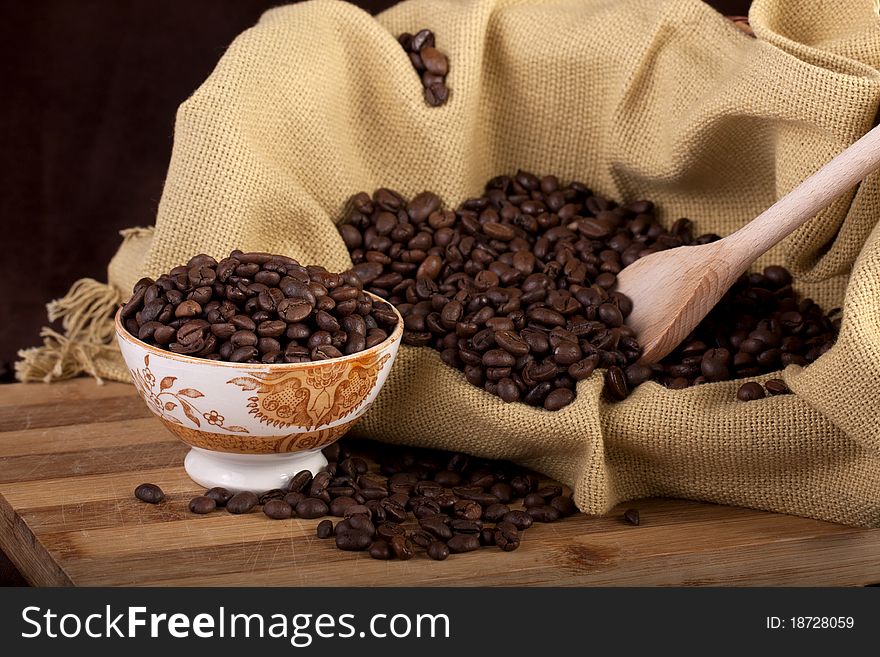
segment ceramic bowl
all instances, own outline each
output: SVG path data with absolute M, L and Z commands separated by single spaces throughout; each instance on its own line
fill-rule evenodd
M 222 486 L 232 491 L 250 490 L 256 492 L 285 487 L 293 474 L 307 468 L 314 474 L 328 464 L 321 450 L 349 431 L 372 404 L 386 380 L 397 354 L 403 333 L 403 321 L 399 314 L 396 329 L 385 341 L 369 349 L 335 359 L 295 364 L 243 364 L 209 360 L 176 354 L 142 342 L 125 329 L 118 311 L 115 320 L 117 340 L 136 389 L 152 412 L 158 416 L 168 430 L 192 448 L 183 462 L 188 475 L 203 487 Z

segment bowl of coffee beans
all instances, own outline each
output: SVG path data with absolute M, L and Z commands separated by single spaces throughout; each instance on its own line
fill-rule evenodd
M 351 273 L 336 274 L 318 266 L 304 266 L 286 256 L 235 250 L 219 261 L 203 253 L 155 278 L 143 278 L 135 284 L 131 298 L 120 308 L 115 317 L 117 340 L 133 381 L 143 400 L 173 434 L 192 447 L 185 460 L 186 471 L 202 486 L 254 491 L 284 488 L 293 474 L 306 469 L 316 473 L 328 463 L 320 450 L 347 433 L 372 404 L 386 380 L 398 352 L 404 328 L 400 314 L 392 305 L 364 289 L 359 278 Z

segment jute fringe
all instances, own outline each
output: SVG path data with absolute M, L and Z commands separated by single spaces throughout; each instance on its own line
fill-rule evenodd
M 44 327 L 40 334 L 44 341 L 43 346 L 20 350 L 17 355 L 22 359 L 15 363 L 16 377 L 23 382 L 43 381 L 50 382 L 73 377 L 83 373 L 91 374 L 102 384 L 100 361 L 114 358 L 115 346 L 113 342 L 114 335 L 113 314 L 122 300 L 122 293 L 113 286 L 87 277 L 75 282 L 65 296 L 46 304 L 49 322 L 61 320 L 63 334 L 49 327 Z

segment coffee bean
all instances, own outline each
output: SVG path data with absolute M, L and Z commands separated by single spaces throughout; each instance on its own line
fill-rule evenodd
M 414 548 L 412 542 L 404 536 L 397 535 L 393 537 L 388 544 L 391 550 L 398 559 L 405 560 L 412 559 L 415 554 Z
M 453 554 L 470 552 L 479 549 L 480 543 L 478 535 L 474 534 L 459 534 L 452 537 L 447 543 L 448 551 Z
M 511 510 L 506 504 L 496 503 L 485 508 L 482 515 L 482 520 L 489 522 L 498 522 Z
M 337 497 L 330 502 L 329 509 L 330 514 L 337 517 L 344 517 L 346 510 L 353 506 L 361 506 L 351 497 Z
M 415 545 L 426 549 L 435 539 L 429 532 L 419 529 L 409 533 L 408 537 L 411 542 Z
M 282 499 L 271 499 L 263 505 L 263 511 L 266 516 L 273 519 L 286 519 L 291 517 L 293 513 L 291 505 Z
M 557 411 L 571 403 L 575 397 L 575 392 L 567 388 L 557 388 L 548 394 L 544 401 L 544 408 L 549 411 Z
M 530 527 L 533 523 L 533 519 L 529 514 L 524 511 L 515 510 L 509 512 L 502 517 L 502 522 L 508 522 L 515 526 L 519 530 L 524 530 Z
M 298 492 L 290 492 L 285 495 L 282 499 L 294 509 L 302 500 L 306 499 L 306 495 L 302 493 Z
M 624 400 L 629 394 L 629 390 L 625 375 L 622 369 L 617 366 L 610 366 L 606 372 L 605 377 L 605 389 L 613 399 L 620 401 Z
M 338 549 L 349 551 L 362 551 L 367 549 L 373 542 L 369 534 L 363 532 L 353 531 L 339 532 L 337 527 L 335 538 L 335 543 Z
M 302 492 L 310 485 L 312 478 L 312 473 L 308 470 L 303 470 L 296 473 L 290 480 L 288 486 L 288 490 L 291 492 Z
M 266 504 L 269 500 L 278 500 L 283 499 L 286 494 L 286 491 L 279 489 L 272 489 L 265 492 L 258 497 L 258 502 L 262 505 Z
M 159 486 L 149 483 L 144 483 L 137 487 L 134 492 L 135 497 L 141 501 L 151 504 L 157 504 L 161 502 L 165 499 L 164 493 Z
M 737 398 L 741 401 L 749 401 L 763 399 L 765 396 L 764 390 L 760 384 L 755 382 L 747 382 L 740 386 L 737 392 Z
M 216 502 L 213 498 L 205 496 L 198 496 L 190 500 L 188 507 L 191 512 L 197 514 L 207 514 L 215 510 L 217 506 Z
M 319 539 L 323 539 L 330 538 L 334 533 L 334 529 L 332 521 L 325 519 L 318 523 L 316 530 L 316 534 Z
M 497 524 L 494 530 L 494 544 L 504 551 L 513 551 L 519 547 L 521 540 L 519 532 L 516 527 L 511 523 L 504 522 Z
M 439 561 L 445 560 L 450 555 L 450 548 L 444 543 L 440 541 L 432 541 L 427 548 L 427 554 L 431 559 Z
M 575 514 L 578 510 L 572 498 L 569 496 L 560 495 L 550 500 L 550 505 L 558 511 L 563 517 Z
M 382 540 L 389 541 L 396 536 L 405 536 L 406 533 L 402 526 L 397 523 L 391 522 L 383 522 L 376 529 L 377 536 Z
M 452 537 L 453 533 L 452 529 L 440 518 L 433 516 L 435 517 L 426 518 L 419 521 L 419 525 L 425 530 L 429 532 L 438 539 L 443 540 L 447 540 Z
M 781 379 L 770 379 L 765 382 L 764 386 L 769 394 L 774 396 L 784 394 L 790 394 L 791 391 L 785 382 Z
M 383 541 L 376 541 L 371 544 L 369 548 L 369 554 L 373 559 L 384 560 L 392 559 L 392 552 L 388 544 Z
M 231 492 L 225 488 L 221 487 L 215 487 L 208 490 L 203 495 L 214 500 L 217 507 L 221 507 L 225 506 L 232 496 Z
M 555 507 L 545 504 L 541 504 L 543 505 L 531 507 L 525 510 L 534 521 L 546 523 L 553 522 L 559 519 L 561 514 Z
M 623 513 L 623 518 L 628 524 L 635 525 L 640 525 L 640 515 L 638 509 L 628 509 Z
M 295 508 L 296 515 L 301 518 L 308 519 L 315 519 L 327 515 L 329 511 L 328 505 L 322 500 L 309 497 L 299 502 Z
M 243 491 L 233 495 L 226 503 L 226 509 L 229 513 L 236 514 L 242 514 L 250 512 L 258 503 L 258 498 L 255 493 L 248 491 Z

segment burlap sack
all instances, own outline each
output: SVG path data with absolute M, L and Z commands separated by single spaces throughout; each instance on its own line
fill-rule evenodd
M 18 373 L 22 379 L 54 379 L 84 371 L 126 381 L 105 317 L 141 274 L 157 274 L 201 251 L 220 256 L 235 247 L 278 252 L 340 271 L 351 263 L 333 225 L 351 193 L 389 185 L 408 196 L 430 188 L 452 205 L 479 192 L 487 178 L 520 168 L 586 181 L 598 192 L 622 200 L 652 197 L 668 219 L 691 216 L 702 230 L 727 234 L 755 215 L 871 127 L 880 99 L 880 22 L 874 1 L 756 0 L 750 14 L 755 40 L 698 0 L 410 0 L 375 18 L 343 2 L 319 0 L 272 10 L 233 43 L 214 73 L 178 111 L 174 151 L 154 231 L 131 231 L 110 266 L 110 287 L 87 281 L 49 309 L 66 321 L 67 335 L 47 334 L 46 348 L 25 354 Z M 620 501 L 643 496 L 675 496 L 773 510 L 862 526 L 880 526 L 880 229 L 880 177 L 873 175 L 758 263 L 783 262 L 795 271 L 798 289 L 824 304 L 845 306 L 838 344 L 809 368 L 790 367 L 782 374 L 796 394 L 746 404 L 735 401 L 735 381 L 673 391 L 649 382 L 619 405 L 602 401 L 600 375 L 580 383 L 576 402 L 556 413 L 510 404 L 469 385 L 431 349 L 405 347 L 378 401 L 358 429 L 359 434 L 398 443 L 453 449 L 518 461 L 574 486 L 577 505 L 590 514 L 601 514 Z M 418 77 L 394 37 L 428 26 L 451 59 L 451 101 L 441 109 L 425 106 Z

